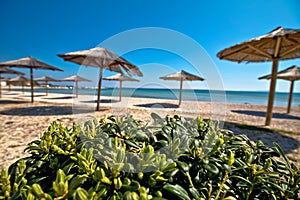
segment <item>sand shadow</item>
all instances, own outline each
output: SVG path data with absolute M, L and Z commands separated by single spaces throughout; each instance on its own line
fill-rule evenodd
M 46 94 L 41 94 L 35 95 L 34 93 L 34 97 L 39 97 L 46 96 Z M 26 95 L 23 97 L 31 97 L 31 95 Z
M 245 110 L 232 110 L 230 111 L 235 113 L 242 114 L 251 115 L 253 116 L 264 117 L 266 116 L 266 112 L 261 111 Z M 272 117 L 275 118 L 282 119 L 299 120 L 300 120 L 300 117 L 294 116 L 284 113 L 273 113 Z
M 41 99 L 45 99 L 49 100 L 53 99 L 54 100 L 67 99 L 72 99 L 76 97 L 70 96 L 65 96 L 63 97 L 44 97 Z
M 175 108 L 173 109 L 178 108 L 180 107 L 176 104 L 166 103 L 150 103 L 146 104 L 137 104 L 133 106 L 148 108 Z
M 19 93 L 7 93 L 4 95 L 17 95 L 21 93 Z
M 103 99 L 101 100 L 100 98 L 100 104 L 103 103 L 116 103 L 121 102 L 119 100 L 109 99 Z M 87 101 L 81 101 L 79 102 L 86 103 L 97 103 L 97 100 L 91 100 Z
M 0 100 L 0 104 L 18 104 L 29 103 L 29 101 L 14 100 Z
M 68 115 L 84 113 L 89 113 L 94 111 L 93 109 L 84 107 L 77 107 L 73 109 L 73 107 L 71 106 L 32 106 L 34 107 L 18 108 L 10 109 L 1 111 L 0 114 L 7 115 L 27 116 L 41 116 L 60 115 Z
M 236 135 L 240 134 L 244 134 L 251 140 L 255 142 L 259 141 L 260 140 L 261 141 L 267 146 L 271 148 L 274 147 L 274 142 L 279 144 L 283 149 L 286 153 L 289 153 L 296 149 L 300 148 L 300 142 L 295 139 L 294 138 L 287 135 L 284 135 L 269 129 L 257 127 L 255 126 L 247 126 L 240 124 L 229 122 L 225 122 L 223 128 L 228 130 L 232 130 Z M 240 133 L 236 133 L 238 128 Z

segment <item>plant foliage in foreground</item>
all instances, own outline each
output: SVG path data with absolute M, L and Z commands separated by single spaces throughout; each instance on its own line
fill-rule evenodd
M 40 139 L 30 143 L 26 150 L 31 156 L 20 160 L 10 166 L 9 170 L 3 170 L 0 177 L 0 199 L 125 199 L 140 200 L 153 199 L 181 199 L 185 200 L 194 199 L 230 200 L 239 199 L 300 199 L 299 193 L 300 173 L 296 166 L 290 163 L 284 152 L 277 144 L 272 148 L 268 148 L 260 141 L 255 143 L 243 135 L 234 135 L 231 131 L 221 130 L 210 121 L 206 122 L 199 118 L 192 120 L 187 120 L 178 116 L 162 119 L 152 113 L 156 125 L 148 125 L 134 119 L 130 116 L 118 117 L 111 116 L 100 120 L 87 121 L 82 127 L 75 123 L 71 129 L 55 122 L 42 134 Z

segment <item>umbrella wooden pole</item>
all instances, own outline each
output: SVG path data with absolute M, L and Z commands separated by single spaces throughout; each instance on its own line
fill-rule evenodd
M 122 93 L 122 80 L 120 80 L 120 86 L 119 91 L 120 89 L 119 94 L 119 100 L 121 103 Z
M 278 59 L 275 59 L 273 60 L 271 80 L 268 101 L 268 103 L 266 117 L 265 125 L 270 125 L 271 123 L 273 108 L 275 92 L 276 84 L 277 73 L 278 65 Z
M 97 104 L 96 111 L 99 111 L 100 103 L 100 98 L 101 92 L 102 82 L 103 76 L 102 78 L 103 74 L 103 69 L 101 66 L 99 76 L 98 89 L 97 100 Z
M 45 81 L 46 85 L 46 96 L 48 96 L 48 81 Z
M 181 77 L 180 84 L 180 90 L 179 101 L 179 105 L 178 103 L 179 107 L 181 105 L 182 97 L 182 88 L 183 84 L 183 80 Z
M 24 94 L 24 82 L 22 82 L 22 94 Z
M 0 75 L 0 99 L 2 96 L 2 79 Z
M 9 92 L 11 92 L 11 84 L 9 82 L 8 87 L 9 85 Z
M 290 90 L 288 102 L 287 113 L 290 113 L 292 101 L 293 94 L 294 80 L 291 81 Z
M 33 69 L 31 66 L 30 70 L 30 74 L 31 84 L 31 103 L 35 102 L 34 101 L 34 86 L 33 73 Z
M 76 98 L 78 98 L 78 81 L 75 81 L 76 93 Z

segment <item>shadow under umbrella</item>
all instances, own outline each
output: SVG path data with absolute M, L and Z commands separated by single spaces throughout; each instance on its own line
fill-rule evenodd
M 63 97 L 44 97 L 41 99 L 46 99 L 51 100 L 51 99 L 55 100 L 64 99 L 71 99 L 75 97 L 69 96 L 65 96 Z
M 138 107 L 153 108 L 179 108 L 179 105 L 175 104 L 167 103 L 150 103 L 146 104 L 139 104 L 133 105 Z
M 39 95 L 34 95 L 34 97 L 41 97 L 46 95 L 37 94 Z M 26 95 L 23 97 L 31 97 L 31 95 Z
M 33 106 L 35 107 L 18 108 L 10 109 L 1 111 L 0 114 L 7 115 L 27 116 L 41 116 L 60 115 L 69 115 L 81 113 L 90 113 L 91 111 L 92 110 L 82 107 L 77 107 L 76 110 L 73 110 L 72 106 Z
M 7 93 L 4 95 L 18 95 L 18 93 Z
M 101 98 L 100 103 L 115 103 L 120 102 L 118 100 L 110 99 L 102 99 Z M 88 100 L 86 101 L 81 101 L 79 102 L 86 103 L 95 103 L 98 101 L 96 100 Z
M 232 110 L 230 111 L 236 113 L 240 114 L 244 114 L 253 116 L 264 117 L 266 116 L 266 112 L 261 111 L 245 110 Z M 273 113 L 273 118 L 283 119 L 300 120 L 300 117 L 294 116 L 288 114 L 282 113 Z
M 27 101 L 15 100 L 0 100 L 0 104 L 18 104 L 29 103 Z

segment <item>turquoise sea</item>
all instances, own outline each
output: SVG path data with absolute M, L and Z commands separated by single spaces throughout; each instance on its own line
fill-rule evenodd
M 268 96 L 268 92 L 262 91 L 220 91 L 198 90 L 183 90 L 183 100 L 195 101 L 212 102 L 223 102 L 245 104 L 243 103 L 256 104 L 267 105 Z M 124 97 L 136 97 L 147 98 L 170 99 L 178 99 L 179 95 L 179 90 L 175 89 L 159 89 L 137 88 L 139 89 L 131 88 L 123 88 L 122 93 Z M 275 105 L 280 106 L 286 106 L 287 104 L 289 94 L 285 92 L 276 92 L 275 97 Z M 119 96 L 119 88 L 105 88 L 101 90 L 101 96 Z M 79 89 L 79 94 L 94 95 L 98 94 L 96 89 L 84 88 Z M 50 88 L 48 93 L 62 93 L 69 94 L 73 93 L 73 89 L 58 89 Z M 300 106 L 300 93 L 293 93 L 293 106 Z M 36 88 L 34 92 L 45 92 L 45 89 L 41 88 Z M 26 91 L 30 91 L 27 87 Z

